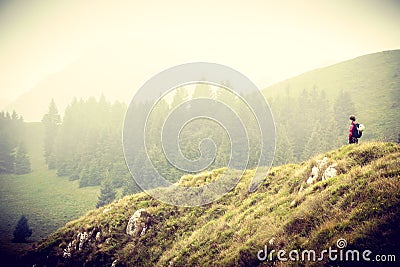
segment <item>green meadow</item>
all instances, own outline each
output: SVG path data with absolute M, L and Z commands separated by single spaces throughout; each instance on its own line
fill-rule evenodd
M 68 177 L 58 177 L 55 170 L 48 170 L 43 155 L 43 129 L 41 123 L 28 123 L 26 133 L 26 143 L 32 167 L 32 173 L 21 175 L 0 175 L 0 221 L 0 235 L 2 238 L 0 241 L 0 250 L 17 251 L 25 250 L 33 244 L 20 244 L 12 243 L 13 233 L 16 224 L 22 213 L 28 218 L 28 222 L 33 232 L 29 240 L 33 242 L 41 239 L 66 223 L 81 216 L 87 211 L 95 208 L 99 192 L 99 186 L 79 188 L 79 181 L 69 181 Z

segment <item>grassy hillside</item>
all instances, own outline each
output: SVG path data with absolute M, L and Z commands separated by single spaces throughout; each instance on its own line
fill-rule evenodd
M 21 215 L 25 214 L 32 229 L 33 233 L 30 239 L 32 241 L 38 241 L 69 221 L 77 218 L 82 215 L 87 211 L 94 208 L 96 204 L 99 191 L 99 187 L 93 187 L 79 188 L 78 181 L 70 182 L 67 177 L 58 177 L 54 170 L 48 170 L 43 157 L 43 131 L 41 123 L 27 123 L 26 142 L 28 151 L 32 167 L 32 172 L 24 175 L 0 175 L 0 254 L 14 254 L 27 248 L 32 244 L 20 244 L 12 243 L 13 233 L 16 224 Z
M 333 103 L 339 95 L 340 90 L 346 91 L 350 96 L 354 103 L 357 115 L 360 121 L 366 125 L 368 130 L 365 134 L 365 138 L 379 140 L 388 140 L 397 141 L 400 133 L 400 50 L 393 50 L 366 55 L 323 68 L 311 71 L 269 87 L 263 90 L 264 94 L 269 98 L 273 98 L 286 93 L 292 96 L 299 96 L 304 89 L 310 90 L 314 88 L 325 91 L 328 99 Z M 288 105 L 288 109 L 292 108 Z
M 99 209 L 91 211 L 79 219 L 68 223 L 38 244 L 26 258 L 26 262 L 38 266 L 112 266 L 162 266 L 270 266 L 279 264 L 276 252 L 271 260 L 259 262 L 257 254 L 267 244 L 269 250 L 313 249 L 317 251 L 336 247 L 337 240 L 344 238 L 347 242 L 347 249 L 372 250 L 370 257 L 379 254 L 394 254 L 400 260 L 397 243 L 400 232 L 400 144 L 374 142 L 346 146 L 316 157 L 300 164 L 291 164 L 273 168 L 257 191 L 251 194 L 247 190 L 253 170 L 247 171 L 246 175 L 233 190 L 217 202 L 202 207 L 188 208 L 170 206 L 153 199 L 144 193 L 133 195 Z M 217 178 L 223 169 L 201 175 L 184 177 L 181 182 L 184 186 L 197 185 Z M 330 167 L 337 169 L 337 176 L 321 180 L 321 174 L 312 185 L 306 182 L 315 166 L 320 166 L 320 174 Z M 325 259 L 321 262 L 301 262 L 288 264 L 296 266 L 339 266 L 346 266 L 345 262 L 334 264 Z M 141 208 L 132 236 L 126 233 L 129 218 Z M 325 157 L 326 163 L 323 167 L 320 161 Z

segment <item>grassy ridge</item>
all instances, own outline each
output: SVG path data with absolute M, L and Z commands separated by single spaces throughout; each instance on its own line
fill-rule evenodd
M 86 211 L 95 207 L 99 191 L 99 187 L 93 187 L 79 188 L 78 181 L 70 182 L 67 177 L 57 177 L 55 170 L 48 170 L 43 157 L 43 131 L 41 123 L 27 123 L 26 143 L 32 167 L 32 172 L 24 175 L 0 175 L 0 209 L 0 252 L 4 253 L 23 250 L 32 244 L 16 244 L 11 242 L 14 228 L 20 216 L 24 213 L 28 219 L 28 223 L 33 230 L 33 234 L 30 240 L 37 241 L 43 238 L 69 221 L 83 215 Z
M 343 238 L 347 240 L 347 247 L 353 249 L 370 249 L 375 254 L 395 254 L 400 257 L 396 244 L 400 231 L 400 144 L 372 142 L 359 145 L 349 145 L 316 157 L 306 162 L 281 166 L 272 169 L 258 190 L 252 194 L 247 191 L 248 185 L 254 171 L 248 171 L 236 188 L 221 199 L 203 207 L 187 208 L 170 206 L 155 200 L 143 193 L 130 196 L 100 209 L 91 211 L 76 221 L 72 221 L 41 242 L 27 259 L 30 264 L 47 265 L 63 265 L 110 266 L 114 260 L 120 266 L 250 266 L 279 264 L 275 253 L 272 261 L 258 262 L 257 253 L 268 243 L 271 249 L 313 249 L 320 251 L 331 246 L 335 248 L 337 239 Z M 311 184 L 305 182 L 310 175 L 312 167 L 317 166 L 317 160 L 326 156 L 329 164 L 337 164 L 338 176 Z M 150 216 L 145 220 L 139 222 L 149 226 L 143 234 L 134 237 L 128 236 L 125 231 L 129 218 L 137 210 L 143 207 Z M 217 170 L 211 173 L 182 178 L 185 185 L 195 185 L 218 178 L 222 170 Z M 63 256 L 70 243 L 79 244 L 78 234 L 88 232 L 88 238 L 79 250 L 73 249 L 69 258 Z M 306 264 L 320 266 L 330 264 L 326 258 L 323 262 Z M 294 264 L 303 267 L 305 262 Z

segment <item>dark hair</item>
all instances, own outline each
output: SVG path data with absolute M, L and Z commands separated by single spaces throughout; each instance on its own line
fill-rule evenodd
M 357 118 L 353 115 L 351 115 L 349 119 L 353 121 L 357 120 L 355 119 Z

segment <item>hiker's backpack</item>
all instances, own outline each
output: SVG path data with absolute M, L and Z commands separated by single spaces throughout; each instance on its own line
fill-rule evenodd
M 363 124 L 355 123 L 353 128 L 352 131 L 352 136 L 356 138 L 358 138 L 362 137 L 362 132 L 364 131 L 365 127 Z

